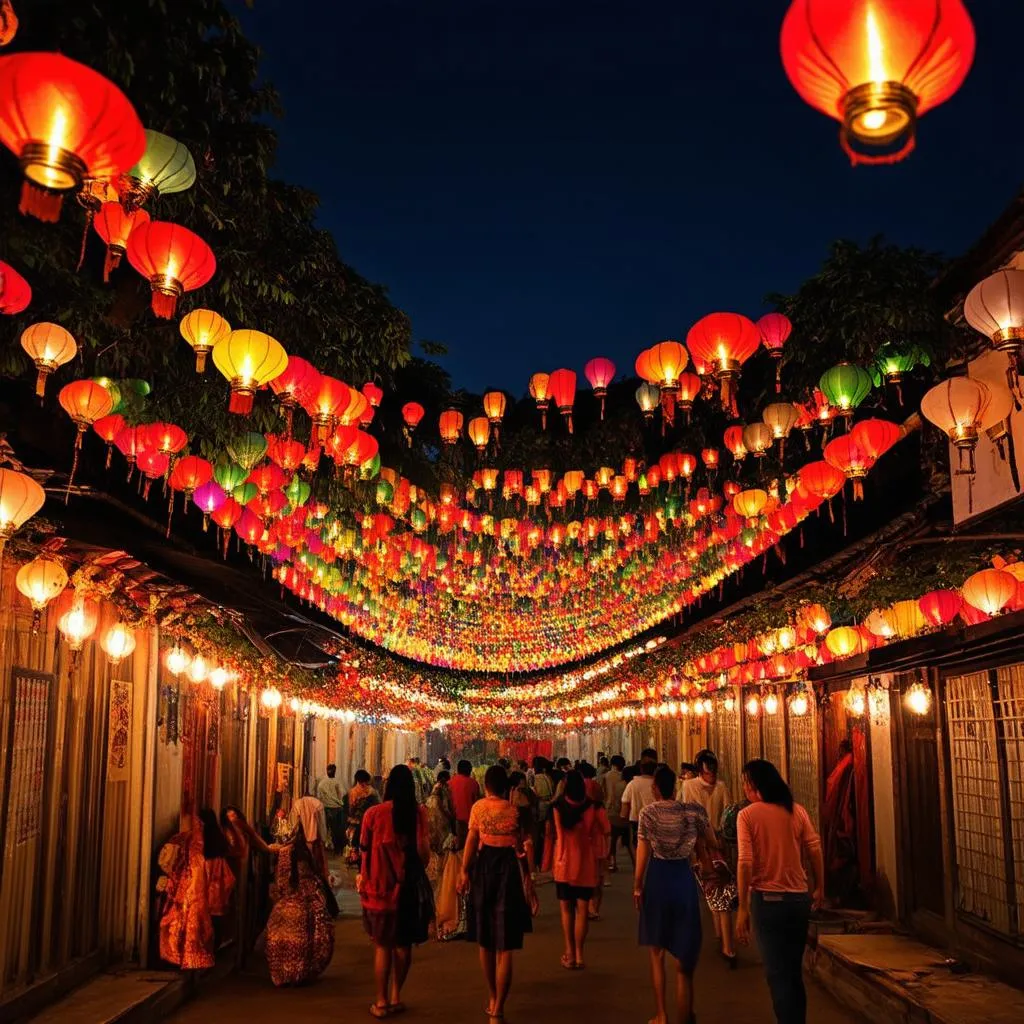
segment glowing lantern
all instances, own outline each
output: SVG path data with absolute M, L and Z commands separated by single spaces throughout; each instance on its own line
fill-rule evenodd
M 33 361 L 37 369 L 36 394 L 40 397 L 44 397 L 46 380 L 58 367 L 71 361 L 77 353 L 77 345 L 72 335 L 65 329 L 54 323 L 48 322 L 40 322 L 29 327 L 21 334 L 21 346 Z
M 761 341 L 760 332 L 753 322 L 743 315 L 731 313 L 713 313 L 704 317 L 692 326 L 687 336 L 687 347 L 695 363 L 702 364 L 709 368 L 720 383 L 722 404 L 725 409 L 735 411 L 735 382 L 739 379 L 741 365 L 755 353 Z
M 317 389 L 320 378 L 320 372 L 307 361 L 297 356 L 289 355 L 287 359 L 287 364 L 283 372 L 269 381 L 269 385 L 284 412 L 286 423 L 286 432 L 290 439 L 292 433 L 294 408 L 298 405 L 305 405 Z
M 1017 581 L 1011 573 L 997 569 L 985 569 L 975 573 L 964 582 L 961 591 L 964 602 L 971 607 L 983 612 L 989 616 L 996 616 L 1016 597 Z
M 58 53 L 25 53 L 0 57 L 0 141 L 17 156 L 25 179 L 19 210 L 51 223 L 58 220 L 64 193 L 78 189 L 86 179 L 111 179 L 137 161 L 145 149 L 145 135 L 140 121 L 130 102 L 116 86 L 92 69 Z
M 94 431 L 102 438 L 106 446 L 106 455 L 105 468 L 109 469 L 111 461 L 113 445 L 118 435 L 125 428 L 125 420 L 120 414 L 112 414 L 97 419 L 93 426 Z
M 791 715 L 798 717 L 806 715 L 809 709 L 809 703 L 806 694 L 801 691 L 796 693 L 790 698 L 789 705 L 789 711 Z
M 844 701 L 849 714 L 855 717 L 862 717 L 866 709 L 867 703 L 863 687 L 852 685 L 847 692 Z
M 196 180 L 196 167 L 190 151 L 181 143 L 162 133 L 147 129 L 145 133 L 146 147 L 141 159 L 120 178 L 117 188 L 127 211 L 133 211 L 155 196 L 179 193 L 190 189 Z
M 776 393 L 781 392 L 781 364 L 783 348 L 792 331 L 792 324 L 786 316 L 780 313 L 772 312 L 761 317 L 756 324 L 759 331 L 762 345 L 776 363 Z
M 723 441 L 725 446 L 737 463 L 741 462 L 747 455 L 748 451 L 744 443 L 744 428 L 740 425 L 734 425 L 726 428 L 723 437 Z
M 500 425 L 506 410 L 506 397 L 501 391 L 491 391 L 484 394 L 482 403 L 485 414 L 489 423 L 497 429 Z
M 831 627 L 831 617 L 826 608 L 820 604 L 815 603 L 805 606 L 801 612 L 802 621 L 817 634 L 823 634 Z
M 117 202 L 102 203 L 93 221 L 93 225 L 97 233 L 106 245 L 106 256 L 104 264 L 104 282 L 108 281 L 110 272 L 118 267 L 126 251 L 129 237 L 134 227 L 151 219 L 145 211 L 139 210 L 129 213 Z
M 863 481 L 874 464 L 874 459 L 868 451 L 860 445 L 852 434 L 845 434 L 829 442 L 825 447 L 823 453 L 826 462 L 842 472 L 846 478 L 853 482 L 853 492 L 854 500 L 861 500 L 863 496 Z
M 895 445 L 903 435 L 900 427 L 888 421 L 875 418 L 862 421 L 854 425 L 850 432 L 850 436 L 861 450 L 867 454 L 873 463 Z
M 615 372 L 615 364 L 610 360 L 603 357 L 597 357 L 587 362 L 584 368 L 584 374 L 591 386 L 595 396 L 600 402 L 600 416 L 603 421 L 605 408 L 605 400 L 608 388 L 614 378 Z
M 230 324 L 221 316 L 212 310 L 200 308 L 192 311 L 182 318 L 179 327 L 181 335 L 194 350 L 196 357 L 196 372 L 201 373 L 205 370 L 207 355 L 220 342 L 229 336 L 231 332 Z
M 187 670 L 191 662 L 191 658 L 189 654 L 179 646 L 175 646 L 167 651 L 164 659 L 166 668 L 173 676 L 178 677 Z
M 542 423 L 542 429 L 546 429 L 546 417 L 550 402 L 550 377 L 548 373 L 539 372 L 532 375 L 529 382 L 529 393 L 535 399 L 537 410 L 541 413 Z
M 0 551 L 2 551 L 7 540 L 33 516 L 39 511 L 45 501 L 45 493 L 42 487 L 26 474 L 13 469 L 0 468 Z
M 942 628 L 953 621 L 962 607 L 963 600 L 957 591 L 946 589 L 940 589 L 929 592 L 918 599 L 918 603 L 921 611 L 927 623 L 938 628 Z
M 668 340 L 658 343 L 647 350 L 647 365 L 653 376 L 649 382 L 657 384 L 663 394 L 673 394 L 678 390 L 680 374 L 685 370 L 689 360 L 686 348 L 680 342 Z
M 840 144 L 853 163 L 893 163 L 905 157 L 914 148 L 917 118 L 954 95 L 964 79 L 974 58 L 974 28 L 961 0 L 854 0 L 838 4 L 830 0 L 794 0 L 783 22 L 781 45 L 783 65 L 794 88 L 809 105 L 840 122 Z
M 797 407 L 791 402 L 778 402 L 766 406 L 762 415 L 763 422 L 770 428 L 774 439 L 780 441 L 780 457 L 784 456 L 784 445 L 792 430 L 796 425 L 799 415 Z
M 742 441 L 744 449 L 757 459 L 764 458 L 771 447 L 774 439 L 771 426 L 763 422 L 756 422 L 743 428 Z
M 171 472 L 168 482 L 171 488 L 176 491 L 183 491 L 187 500 L 201 486 L 212 478 L 213 466 L 208 460 L 197 456 L 188 456 L 178 461 Z
M 1014 366 L 1024 344 L 1024 271 L 1015 269 L 1005 269 L 997 271 L 974 286 L 964 302 L 964 317 L 974 329 L 987 338 L 995 349 L 1009 353 Z
M 100 419 L 107 416 L 113 408 L 113 399 L 109 391 L 94 381 L 88 380 L 78 380 L 67 385 L 60 391 L 58 399 L 62 407 L 76 425 L 77 431 L 75 447 L 80 449 L 82 436 L 87 428 L 92 426 Z
M 441 413 L 439 417 L 439 430 L 442 441 L 446 444 L 452 445 L 458 442 L 462 432 L 464 418 L 460 410 L 450 409 Z
M 0 262 L 0 314 L 13 315 L 22 312 L 30 304 L 32 296 L 31 288 L 25 278 L 7 263 Z
M 196 290 L 206 284 L 216 272 L 216 259 L 210 247 L 197 235 L 183 226 L 163 221 L 150 221 L 136 226 L 129 237 L 127 251 L 129 263 L 150 282 L 153 295 L 152 308 L 157 317 L 170 320 L 174 315 L 178 298 L 185 292 Z
M 281 706 L 283 699 L 281 693 L 276 688 L 270 687 L 264 689 L 261 693 L 261 705 L 268 710 L 275 710 Z
M 230 674 L 226 669 L 221 666 L 216 666 L 209 674 L 209 682 L 214 689 L 220 690 L 224 688 L 230 680 Z
M 215 346 L 213 352 L 214 365 L 229 382 L 231 395 L 229 405 L 229 412 L 247 416 L 252 410 L 255 391 L 285 372 L 288 364 L 288 357 L 282 345 L 275 339 L 264 332 L 248 329 L 238 329 L 232 331 Z
M 759 516 L 768 504 L 768 494 L 763 489 L 748 489 L 740 492 L 733 497 L 733 506 L 737 514 L 748 519 L 753 519 Z
M 890 639 L 896 632 L 893 617 L 890 611 L 875 608 L 867 615 L 864 621 L 864 626 L 872 635 L 881 639 Z
M 73 591 L 68 591 L 61 596 L 56 609 L 59 613 L 57 627 L 68 643 L 72 652 L 80 651 L 85 641 L 91 637 L 97 628 L 99 617 L 99 607 L 96 602 Z
M 861 634 L 857 629 L 850 627 L 839 627 L 829 630 L 824 641 L 829 652 L 837 659 L 845 659 L 861 652 L 864 648 L 864 640 Z
M 101 647 L 107 655 L 112 665 L 117 665 L 123 660 L 132 654 L 136 646 L 136 639 L 133 631 L 123 623 L 116 623 L 107 630 L 101 641 Z
M 655 411 L 660 403 L 660 391 L 655 385 L 648 383 L 644 383 L 636 390 L 635 395 L 636 400 L 643 414 L 645 420 L 651 420 Z
M 569 433 L 573 433 L 572 411 L 575 399 L 576 387 L 576 375 L 574 371 L 567 369 L 558 369 L 549 376 L 549 385 L 550 395 L 566 422 Z
M 416 402 L 409 402 L 402 406 L 402 414 L 404 425 L 404 430 L 409 448 L 412 444 L 413 433 L 425 415 L 425 410 L 423 406 Z
M 471 441 L 481 454 L 485 451 L 489 443 L 490 431 L 488 419 L 485 417 L 475 417 L 469 421 L 467 428 L 467 433 Z
M 759 715 L 761 708 L 761 703 L 756 695 L 751 695 L 745 703 L 745 709 L 748 715 L 753 718 Z
M 927 715 L 931 709 L 932 699 L 930 690 L 918 681 L 908 688 L 904 696 L 905 706 L 913 713 L 920 716 Z
M 209 664 L 202 655 L 198 654 L 193 657 L 193 659 L 187 671 L 190 682 L 198 684 L 205 682 L 209 675 L 210 671 Z
M 878 348 L 874 358 L 875 382 L 878 386 L 881 376 L 889 383 L 895 385 L 899 404 L 903 405 L 902 392 L 900 385 L 905 375 L 918 365 L 930 366 L 930 358 L 926 352 L 917 346 L 908 345 L 902 346 L 890 342 Z
M 193 501 L 203 514 L 203 532 L 207 531 L 209 518 L 229 498 L 225 492 L 212 478 L 195 488 L 192 498 Z
M 362 392 L 373 409 L 379 408 L 381 402 L 384 394 L 382 389 L 378 385 L 371 381 L 363 384 Z
M 314 422 L 314 440 L 316 444 L 324 445 L 343 413 L 346 412 L 351 401 L 352 390 L 344 382 L 326 375 L 321 375 L 317 378 L 315 390 L 306 398 L 305 407 Z
M 915 636 L 923 630 L 927 622 L 917 600 L 912 599 L 895 602 L 889 610 L 896 634 L 901 639 L 908 639 Z
M 369 408 L 369 402 L 365 395 L 345 384 L 348 400 L 346 405 L 340 408 L 338 418 L 340 423 L 344 425 L 363 425 L 367 422 L 365 414 Z
M 701 459 L 709 474 L 713 472 L 719 466 L 719 453 L 718 449 L 712 448 L 705 448 L 701 450 Z
M 764 698 L 762 702 L 764 712 L 769 715 L 774 715 L 778 712 L 779 704 L 777 696 L 770 691 Z
M 820 502 L 830 499 L 842 491 L 846 478 L 844 472 L 827 462 L 817 461 L 803 465 L 798 472 L 798 478 L 805 491 Z
M 55 560 L 44 556 L 39 556 L 22 566 L 17 573 L 15 581 L 18 591 L 29 601 L 33 611 L 33 630 L 38 629 L 41 611 L 64 590 L 68 582 L 68 576 L 61 564 Z
M 862 367 L 846 362 L 842 362 L 826 371 L 819 380 L 819 388 L 830 404 L 840 411 L 838 413 L 851 420 L 855 410 L 864 400 L 870 392 L 873 384 L 870 373 Z
M 701 378 L 696 373 L 684 372 L 679 375 L 678 387 L 675 396 L 675 402 L 684 412 L 689 423 L 691 410 L 694 402 L 701 392 L 703 385 Z
M 991 390 L 982 381 L 967 377 L 956 377 L 942 382 L 929 390 L 923 397 L 921 403 L 922 415 L 946 434 L 958 452 L 962 469 L 964 451 L 968 456 L 968 473 L 974 473 L 974 453 L 978 440 L 979 432 L 992 398 Z
M 268 443 L 263 433 L 253 432 L 246 432 L 225 445 L 228 456 L 244 470 L 243 479 L 266 454 L 268 449 Z M 218 480 L 227 490 L 229 486 L 224 480 Z

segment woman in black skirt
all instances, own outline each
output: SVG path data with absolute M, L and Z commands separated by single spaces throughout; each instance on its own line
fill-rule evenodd
M 522 948 L 524 934 L 533 930 L 531 918 L 536 898 L 532 890 L 533 856 L 532 841 L 521 830 L 517 809 L 508 800 L 508 778 L 504 767 L 494 766 L 487 770 L 484 781 L 486 797 L 474 804 L 471 812 L 459 892 L 470 891 L 469 936 L 480 945 L 480 960 L 490 996 L 485 1012 L 491 1020 L 501 1020 L 512 981 L 512 952 Z

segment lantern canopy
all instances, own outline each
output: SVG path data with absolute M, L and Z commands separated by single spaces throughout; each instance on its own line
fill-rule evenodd
M 196 181 L 196 167 L 192 155 L 186 146 L 167 135 L 147 128 L 145 132 L 146 147 L 141 159 L 123 175 L 118 183 L 118 189 L 125 208 L 130 211 L 138 208 L 154 196 L 178 193 L 188 190 Z
M 145 147 L 145 133 L 137 114 L 125 95 L 112 83 L 92 69 L 57 53 L 26 52 L 0 57 L 0 140 L 19 160 L 25 180 L 20 211 L 51 223 L 59 218 L 63 194 L 79 188 L 86 179 L 111 179 L 140 159 Z
M 183 317 L 179 325 L 179 331 L 186 342 L 193 348 L 196 358 L 196 373 L 202 373 L 205 369 L 207 356 L 217 344 L 231 333 L 231 327 L 227 320 L 213 310 L 197 308 Z
M 29 327 L 21 334 L 21 346 L 33 361 L 37 369 L 36 394 L 40 397 L 44 397 L 47 377 L 60 366 L 72 360 L 77 353 L 77 345 L 71 333 L 57 324 L 48 322 L 40 322 Z
M 213 360 L 216 367 L 229 382 L 231 393 L 229 412 L 247 416 L 252 410 L 255 391 L 286 371 L 289 359 L 282 345 L 275 339 L 264 332 L 248 329 L 235 329 L 213 348 Z
M 890 163 L 902 159 L 914 149 L 917 119 L 953 95 L 964 80 L 973 59 L 975 43 L 974 27 L 961 0 L 793 0 L 784 20 L 781 36 L 782 61 L 787 75 L 799 95 L 814 108 L 841 122 L 840 143 L 853 163 Z
M 210 247 L 197 235 L 183 226 L 164 221 L 150 221 L 137 226 L 129 236 L 127 252 L 129 263 L 150 282 L 153 293 L 152 309 L 159 318 L 169 319 L 173 317 L 178 299 L 183 293 L 200 288 L 212 278 L 216 269 L 216 259 Z

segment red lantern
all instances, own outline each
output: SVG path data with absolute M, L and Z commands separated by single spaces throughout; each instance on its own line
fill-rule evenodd
M 20 211 L 53 223 L 59 218 L 64 193 L 77 189 L 88 179 L 111 179 L 136 163 L 142 157 L 146 143 L 143 127 L 131 103 L 115 85 L 89 67 L 56 53 L 36 53 L 26 52 L 0 58 L 0 141 L 18 157 L 25 180 L 22 193 Z
M 172 489 L 184 491 L 187 498 L 199 487 L 211 479 L 213 470 L 211 463 L 206 459 L 196 456 L 187 456 L 177 462 L 171 473 L 169 483 Z
M 129 478 L 139 453 L 146 449 L 145 427 L 125 426 L 116 436 L 115 443 L 127 460 L 129 467 Z
M 927 622 L 933 626 L 941 628 L 952 622 L 960 611 L 964 601 L 956 590 L 941 589 L 932 591 L 919 598 L 918 605 Z
M 362 388 L 362 393 L 368 401 L 370 406 L 374 409 L 378 408 L 383 398 L 383 390 L 373 382 L 366 382 Z
M 422 420 L 425 414 L 425 410 L 423 406 L 416 402 L 409 402 L 402 406 L 402 414 L 404 425 L 404 430 L 407 441 L 409 447 L 411 447 L 413 434 L 416 428 Z
M 255 485 L 259 493 L 264 496 L 273 490 L 282 488 L 287 482 L 287 476 L 281 467 L 272 462 L 262 464 L 252 469 L 246 481 Z
M 289 438 L 271 434 L 267 436 L 267 454 L 271 461 L 288 473 L 295 473 L 301 465 L 306 455 L 306 449 L 302 442 Z
M 830 463 L 822 461 L 817 461 L 804 465 L 798 472 L 799 481 L 806 491 L 820 502 L 831 499 L 843 489 L 846 478 L 843 472 Z
M 352 391 L 347 384 L 335 378 L 321 374 L 316 381 L 316 388 L 307 395 L 304 406 L 311 417 L 315 426 L 314 437 L 317 444 L 325 444 L 333 428 L 350 404 Z
M 105 468 L 109 469 L 113 446 L 118 434 L 125 428 L 125 420 L 120 414 L 111 414 L 98 419 L 93 425 L 94 431 L 104 440 L 107 450 Z
M 842 435 L 834 439 L 825 446 L 823 453 L 826 462 L 844 473 L 847 479 L 853 481 L 853 492 L 854 500 L 863 500 L 863 480 L 873 466 L 875 461 L 870 452 L 860 445 L 853 433 Z
M 451 445 L 457 443 L 461 435 L 464 420 L 461 411 L 450 409 L 441 413 L 439 419 L 439 431 L 442 441 L 446 444 Z
M 615 364 L 610 360 L 603 357 L 597 357 L 587 362 L 584 368 L 584 374 L 593 389 L 595 397 L 600 400 L 600 416 L 603 421 L 605 406 L 605 399 L 608 387 L 614 378 L 615 372 Z
M 216 269 L 216 259 L 210 247 L 197 235 L 183 226 L 163 221 L 150 221 L 136 226 L 129 237 L 127 251 L 129 263 L 150 282 L 153 294 L 152 309 L 159 318 L 168 319 L 173 317 L 178 299 L 183 293 L 203 286 L 211 279 Z
M 704 317 L 692 326 L 687 336 L 687 346 L 695 363 L 702 363 L 712 371 L 720 383 L 722 404 L 725 409 L 735 412 L 735 382 L 739 379 L 741 365 L 755 353 L 761 341 L 760 332 L 753 322 L 743 315 L 732 313 L 713 313 Z
M 107 250 L 104 265 L 104 282 L 109 281 L 110 271 L 118 267 L 126 251 L 129 237 L 134 228 L 150 221 L 150 215 L 143 210 L 138 209 L 128 213 L 119 202 L 106 202 L 101 205 L 93 221 L 93 225 L 97 233 L 106 245 Z
M 146 480 L 142 493 L 144 500 L 148 500 L 151 482 L 164 476 L 167 472 L 170 460 L 168 456 L 155 450 L 146 449 L 139 452 L 137 459 L 138 468 Z
M 793 87 L 810 106 L 841 122 L 840 142 L 853 163 L 894 163 L 910 153 L 914 145 L 917 118 L 952 96 L 963 82 L 973 59 L 975 43 L 973 24 L 960 0 L 794 0 L 785 18 L 781 36 L 782 62 Z
M 144 445 L 147 449 L 152 449 L 170 457 L 179 453 L 184 449 L 188 442 L 188 435 L 183 429 L 172 423 L 157 422 L 138 428 L 143 431 Z
M 7 263 L 0 262 L 0 314 L 11 315 L 19 313 L 26 309 L 31 302 L 32 294 L 31 288 L 25 278 Z
M 293 428 L 293 415 L 296 405 L 305 405 L 316 391 L 320 380 L 320 373 L 313 365 L 300 357 L 289 355 L 285 372 L 270 380 L 269 386 L 278 399 L 285 415 L 287 434 L 290 438 Z
M 113 399 L 109 391 L 94 381 L 88 380 L 77 380 L 61 388 L 58 398 L 62 407 L 72 420 L 76 427 L 73 461 L 67 484 L 66 501 L 69 494 L 76 469 L 84 432 L 98 420 L 108 415 L 113 407 Z
M 573 431 L 572 412 L 575 399 L 576 387 L 576 375 L 574 371 L 562 368 L 554 371 L 550 376 L 548 384 L 550 395 L 566 422 L 570 435 Z
M 780 313 L 772 312 L 763 316 L 758 320 L 756 325 L 760 333 L 761 343 L 776 363 L 776 393 L 781 393 L 781 364 L 783 347 L 792 332 L 792 324 L 786 316 Z
M 899 441 L 903 435 L 901 428 L 897 425 L 888 421 L 873 418 L 859 422 L 850 430 L 850 436 L 859 447 L 863 451 L 870 457 L 872 464 Z
M 975 573 L 964 582 L 961 591 L 965 605 L 983 612 L 988 616 L 995 616 L 1004 610 L 1015 598 L 1017 589 L 1017 579 L 1010 573 L 999 569 L 989 568 Z
M 748 453 L 743 440 L 744 427 L 740 424 L 727 427 L 722 438 L 725 446 L 729 451 L 737 463 L 742 461 Z

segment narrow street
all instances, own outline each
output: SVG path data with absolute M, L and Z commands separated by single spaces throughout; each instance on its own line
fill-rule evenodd
M 562 1024 L 586 1014 L 616 1024 L 643 1024 L 654 1014 L 645 952 L 636 945 L 630 874 L 618 874 L 605 892 L 603 919 L 592 926 L 585 972 L 568 972 L 560 968 L 561 938 L 553 885 L 541 887 L 542 911 L 520 957 L 506 1019 L 534 1024 Z M 373 993 L 370 950 L 352 898 L 343 899 L 344 917 L 338 921 L 335 955 L 329 970 L 313 985 L 298 989 L 274 989 L 259 953 L 254 956 L 249 974 L 233 976 L 183 1008 L 172 1020 L 179 1024 L 370 1019 L 367 1012 Z M 462 941 L 444 945 L 431 943 L 417 949 L 405 997 L 408 1009 L 403 1019 L 457 1024 L 484 1020 L 485 997 L 477 964 L 476 947 Z M 699 1024 L 769 1024 L 773 1019 L 764 978 L 754 949 L 742 949 L 739 969 L 731 972 L 717 955 L 710 922 L 706 920 L 704 954 L 696 976 L 696 1012 Z M 820 988 L 810 986 L 808 1019 L 816 1024 L 854 1024 L 859 1018 L 850 1015 Z

